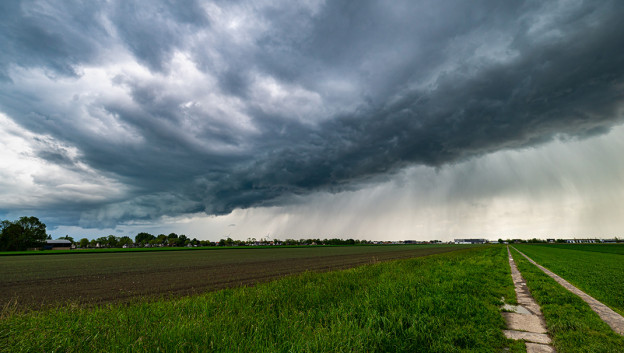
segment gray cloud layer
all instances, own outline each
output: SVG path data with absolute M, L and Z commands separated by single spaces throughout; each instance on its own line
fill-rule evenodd
M 292 196 L 323 190 L 335 191 L 351 188 L 412 165 L 440 166 L 501 150 L 533 146 L 558 138 L 594 136 L 621 124 L 624 76 L 623 24 L 624 4 L 618 1 L 528 1 L 503 4 L 499 1 L 397 2 L 358 1 L 304 2 L 222 2 L 116 1 L 95 5 L 64 1 L 4 2 L 0 5 L 0 59 L 0 110 L 28 131 L 60 141 L 57 145 L 38 144 L 37 158 L 75 171 L 82 164 L 128 187 L 124 195 L 101 199 L 77 198 L 70 204 L 60 197 L 51 216 L 58 224 L 109 225 L 125 221 L 202 211 L 212 214 L 229 213 L 232 209 L 285 203 Z M 75 147 L 79 153 L 71 157 L 63 146 Z M 55 200 L 44 203 L 47 211 Z

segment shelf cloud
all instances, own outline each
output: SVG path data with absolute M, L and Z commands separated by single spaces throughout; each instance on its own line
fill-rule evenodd
M 395 179 L 411 168 L 446 168 L 496 153 L 602 137 L 624 121 L 624 21 L 624 3 L 617 1 L 471 1 L 400 1 L 391 3 L 378 1 L 182 1 L 116 1 L 85 3 L 53 1 L 5 1 L 0 4 L 0 127 L 2 167 L 0 174 L 0 213 L 6 216 L 34 212 L 57 226 L 106 227 L 191 214 L 226 215 L 237 209 L 276 207 L 319 201 L 319 195 L 366 190 Z

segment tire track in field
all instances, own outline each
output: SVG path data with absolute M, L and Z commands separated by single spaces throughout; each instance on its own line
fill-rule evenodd
M 523 256 L 529 261 L 568 290 L 578 296 L 586 302 L 594 312 L 596 312 L 602 320 L 606 323 L 616 332 L 621 335 L 624 335 L 624 317 L 619 314 L 604 304 L 587 294 L 556 274 L 537 263 L 519 250 L 512 246 L 515 250 Z
M 511 309 L 512 312 L 502 312 L 509 330 L 502 331 L 507 338 L 515 340 L 524 340 L 527 348 L 527 353 L 552 353 L 556 351 L 552 345 L 552 340 L 548 333 L 545 320 L 540 307 L 531 294 L 526 284 L 525 280 L 522 276 L 515 263 L 508 246 L 507 248 L 510 268 L 516 294 L 518 305 L 514 306 L 506 305 L 505 309 Z

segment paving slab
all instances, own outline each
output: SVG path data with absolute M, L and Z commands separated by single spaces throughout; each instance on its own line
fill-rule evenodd
M 527 342 L 546 344 L 552 343 L 551 338 L 546 334 L 535 333 L 529 332 L 510 330 L 504 330 L 503 332 L 506 337 L 510 339 L 517 340 L 523 340 Z
M 532 343 L 526 342 L 527 353 L 553 353 L 557 351 L 552 346 L 545 344 Z
M 513 312 L 523 314 L 527 314 L 529 315 L 533 313 L 529 311 L 529 310 L 521 305 L 516 305 L 504 304 L 502 308 L 500 308 L 504 311 Z
M 506 321 L 508 328 L 512 330 L 524 331 L 536 333 L 546 333 L 548 332 L 542 321 L 538 316 L 534 315 L 530 315 L 507 312 L 503 312 L 502 314 Z

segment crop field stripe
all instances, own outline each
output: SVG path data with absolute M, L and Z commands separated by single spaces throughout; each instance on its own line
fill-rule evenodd
M 407 244 L 403 245 L 391 244 L 358 244 L 356 245 L 285 245 L 273 246 L 269 245 L 253 246 L 224 246 L 186 247 L 165 247 L 143 248 L 96 248 L 65 250 L 46 250 L 10 251 L 0 252 L 0 257 L 9 256 L 27 256 L 81 254 L 106 254 L 117 253 L 170 252 L 215 251 L 242 250 L 255 250 L 270 249 L 274 250 L 287 249 L 302 249 L 321 248 L 325 249 L 332 248 L 345 248 L 349 249 L 356 248 L 384 248 L 403 247 L 407 248 L 412 247 L 429 248 L 444 247 L 448 247 L 450 244 Z M 471 247 L 480 246 L 480 244 L 461 244 L 465 247 Z
M 398 246 L 269 248 L 261 249 L 234 249 L 219 251 L 180 251 L 113 253 L 0 257 L 0 306 L 10 303 L 24 310 L 37 310 L 46 306 L 62 304 L 95 304 L 132 301 L 143 296 L 182 295 L 194 294 L 243 285 L 250 285 L 305 271 L 324 271 L 342 269 L 377 262 L 455 251 L 472 247 L 464 245 L 428 246 L 414 245 L 396 245 Z
M 616 332 L 624 336 L 624 317 L 614 311 L 610 308 L 584 292 L 580 290 L 556 274 L 540 265 L 524 254 L 516 249 L 516 250 L 530 262 L 556 281 L 565 288 L 574 294 L 578 296 L 589 305 L 591 309 L 599 315 L 601 319 L 605 322 Z
M 222 290 L 189 297 L 93 307 L 63 307 L 45 311 L 23 312 L 3 312 L 0 321 L 0 352 L 96 352 L 100 351 L 123 352 L 206 352 L 499 352 L 513 343 L 505 338 L 502 331 L 506 325 L 499 311 L 502 297 L 513 298 L 513 288 L 505 248 L 501 246 L 485 246 L 447 253 L 367 265 L 345 270 L 320 273 L 305 273 L 254 286 Z
M 567 290 L 541 270 L 522 256 L 515 248 L 512 253 L 515 262 L 526 281 L 529 290 L 540 306 L 546 322 L 548 330 L 552 336 L 554 345 L 558 353 L 577 353 L 598 352 L 621 353 L 624 346 L 624 337 L 616 333 L 579 297 Z
M 576 248 L 569 248 L 565 249 L 543 245 L 515 244 L 514 246 L 538 263 L 566 280 L 576 287 L 600 301 L 621 315 L 624 315 L 624 257 L 618 254 L 593 251 L 576 250 Z M 612 245 L 594 244 L 598 247 L 612 248 Z
M 444 247 L 448 244 L 425 244 L 407 245 L 385 244 L 359 244 L 357 245 L 285 245 L 273 246 L 269 245 L 251 246 L 216 246 L 194 247 L 164 247 L 142 248 L 94 248 L 66 250 L 48 250 L 6 251 L 0 252 L 0 257 L 5 256 L 55 255 L 78 254 L 95 254 L 141 252 L 165 252 L 188 251 L 220 251 L 250 249 L 258 250 L 263 249 L 271 249 L 275 250 L 301 248 L 301 249 L 318 248 L 358 248 L 375 247 L 377 248 L 402 246 L 407 247 L 419 246 L 417 247 Z

